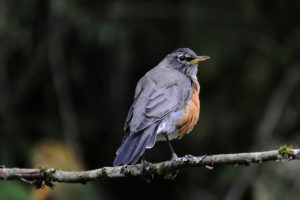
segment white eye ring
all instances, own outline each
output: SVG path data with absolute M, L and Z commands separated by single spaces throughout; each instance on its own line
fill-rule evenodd
M 178 55 L 178 60 L 182 62 L 183 60 L 184 62 L 185 56 L 183 54 L 179 54 L 181 55 Z

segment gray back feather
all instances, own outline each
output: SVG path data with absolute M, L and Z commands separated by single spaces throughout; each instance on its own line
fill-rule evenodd
M 156 135 L 156 131 L 159 124 L 170 112 L 177 111 L 184 108 L 185 102 L 191 98 L 192 93 L 191 80 L 177 70 L 164 66 L 164 62 L 151 70 L 141 78 L 137 85 L 134 100 L 126 119 L 124 130 L 126 133 L 123 143 L 118 150 L 114 165 L 136 163 L 141 155 L 143 154 L 146 148 L 152 148 L 155 143 Z

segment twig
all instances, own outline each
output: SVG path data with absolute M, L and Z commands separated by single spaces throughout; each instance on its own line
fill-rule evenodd
M 85 183 L 92 180 L 117 178 L 134 177 L 139 177 L 147 179 L 151 179 L 158 176 L 168 179 L 174 179 L 179 170 L 192 167 L 213 167 L 227 165 L 249 165 L 252 163 L 260 163 L 268 161 L 282 161 L 300 159 L 300 149 L 290 149 L 286 147 L 286 150 L 280 152 L 276 150 L 260 152 L 247 153 L 225 154 L 213 155 L 196 157 L 189 155 L 177 159 L 173 161 L 168 161 L 144 165 L 140 164 L 119 166 L 115 167 L 105 167 L 93 170 L 85 171 L 64 171 L 53 168 L 27 169 L 15 168 L 0 168 L 0 180 L 20 180 L 34 183 L 37 188 L 43 187 L 45 185 L 52 187 L 54 182 L 75 183 Z M 39 185 L 35 184 L 39 183 Z

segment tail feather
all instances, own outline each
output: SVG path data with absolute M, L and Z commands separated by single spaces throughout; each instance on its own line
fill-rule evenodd
M 149 142 L 150 136 L 147 136 L 144 140 L 143 138 L 143 142 L 137 146 L 135 151 L 134 151 L 132 155 L 133 155 L 130 161 L 128 162 L 130 163 L 134 163 L 138 162 L 139 159 L 141 155 L 143 155 L 146 149 L 147 143 Z
M 149 139 L 149 140 L 146 147 L 148 149 L 150 149 L 155 145 L 157 134 L 158 125 L 157 125 L 154 130 L 153 133 Z
M 153 124 L 153 125 L 149 127 L 145 130 L 139 132 L 131 133 L 130 134 L 125 140 L 116 153 L 117 155 L 113 163 L 114 166 L 125 164 L 136 163 L 139 159 L 141 155 L 145 152 L 145 150 L 149 145 L 150 144 L 153 148 L 153 146 L 155 142 L 156 133 L 156 129 L 157 125 Z

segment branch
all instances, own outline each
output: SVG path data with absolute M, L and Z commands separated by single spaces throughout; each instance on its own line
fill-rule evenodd
M 4 167 L 0 168 L 0 180 L 20 180 L 34 184 L 38 188 L 42 187 L 45 185 L 52 187 L 54 182 L 75 183 L 85 183 L 92 180 L 103 179 L 133 177 L 142 177 L 147 179 L 151 179 L 157 176 L 163 177 L 167 179 L 174 178 L 181 169 L 192 167 L 205 167 L 212 168 L 216 166 L 229 165 L 248 165 L 252 163 L 260 163 L 268 161 L 282 161 L 300 159 L 300 149 L 292 149 L 285 146 L 277 150 L 248 153 L 224 154 L 204 156 L 194 157 L 196 156 L 186 155 L 185 157 L 181 157 L 173 161 L 168 161 L 157 163 L 152 163 L 129 165 L 110 167 L 105 167 L 93 170 L 85 171 L 64 171 L 53 168 L 27 169 L 15 168 L 6 168 Z

